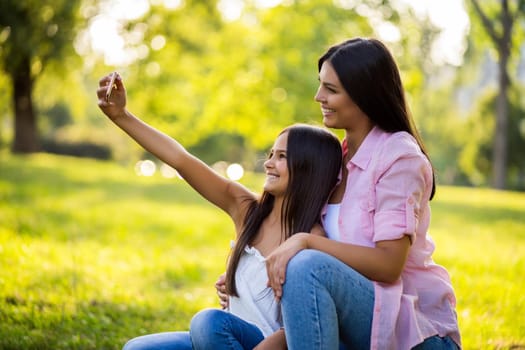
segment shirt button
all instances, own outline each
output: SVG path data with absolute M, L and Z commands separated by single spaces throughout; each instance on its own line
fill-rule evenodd
M 412 205 L 414 204 L 414 199 L 413 198 L 409 198 L 408 201 L 409 204 Z

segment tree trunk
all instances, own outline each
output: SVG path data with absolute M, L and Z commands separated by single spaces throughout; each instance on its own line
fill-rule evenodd
M 509 104 L 508 91 L 510 84 L 510 79 L 507 71 L 507 67 L 511 52 L 512 38 L 512 29 L 515 18 L 511 13 L 509 7 L 508 0 L 501 0 L 501 14 L 498 16 L 501 21 L 501 32 L 499 36 L 496 30 L 494 22 L 487 17 L 479 5 L 477 0 L 471 0 L 475 10 L 479 16 L 487 33 L 495 45 L 499 55 L 498 68 L 499 76 L 498 80 L 499 90 L 496 105 L 496 120 L 493 138 L 492 171 L 492 186 L 497 189 L 504 189 L 506 185 L 508 154 L 508 124 Z M 518 5 L 518 12 L 523 6 L 523 0 Z
M 32 93 L 33 82 L 30 73 L 30 59 L 26 56 L 18 67 L 19 68 L 10 73 L 13 85 L 13 97 L 15 116 L 15 129 L 14 140 L 12 146 L 12 153 L 30 153 L 40 151 L 40 146 L 36 118 L 33 108 Z
M 508 89 L 510 85 L 510 79 L 507 71 L 507 67 L 511 50 L 511 39 L 513 20 L 508 7 L 508 3 L 506 0 L 502 2 L 502 13 L 501 17 L 502 25 L 502 33 L 500 39 L 495 41 L 499 56 L 499 91 L 496 103 L 496 122 L 493 149 L 493 187 L 497 189 L 502 189 L 506 188 L 507 167 L 508 153 L 508 122 L 509 106 Z
M 509 104 L 507 92 L 508 90 L 509 82 L 506 69 L 508 58 L 508 54 L 501 51 L 501 55 L 499 63 L 499 90 L 496 105 L 496 123 L 493 148 L 493 187 L 497 189 L 504 189 L 506 186 L 506 181 L 508 150 L 507 144 L 508 124 Z

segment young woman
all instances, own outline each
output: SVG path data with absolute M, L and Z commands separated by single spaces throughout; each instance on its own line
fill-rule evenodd
M 119 75 L 115 81 L 115 88 L 108 99 L 108 87 L 114 83 L 109 75 L 100 80 L 97 92 L 99 107 L 113 122 L 142 146 L 157 157 L 177 170 L 190 185 L 206 199 L 224 211 L 232 218 L 236 233 L 236 242 L 229 260 L 226 279 L 227 292 L 231 295 L 229 310 L 212 309 L 201 311 L 192 320 L 189 332 L 171 332 L 148 335 L 130 340 L 125 346 L 125 350 L 166 349 L 244 349 L 277 349 L 286 347 L 279 306 L 268 283 L 264 257 L 296 232 L 309 232 L 319 235 L 325 234 L 320 225 L 321 211 L 338 179 L 342 163 L 342 152 L 339 140 L 330 132 L 322 128 L 301 124 L 294 125 L 285 129 L 279 134 L 265 163 L 266 177 L 262 195 L 258 196 L 240 184 L 220 176 L 204 163 L 190 154 L 175 140 L 148 125 L 127 111 L 125 88 Z
M 320 103 L 325 127 L 345 130 L 343 178 L 331 196 L 323 224 L 329 237 L 323 237 L 299 233 L 291 237 L 266 258 L 270 284 L 281 304 L 289 350 L 323 349 L 337 349 L 340 341 L 350 349 L 459 349 L 460 337 L 455 309 L 456 301 L 448 272 L 431 259 L 435 245 L 427 233 L 430 221 L 429 203 L 435 192 L 433 169 L 409 113 L 396 63 L 386 47 L 378 40 L 356 38 L 331 47 L 318 61 L 320 86 L 314 99 Z

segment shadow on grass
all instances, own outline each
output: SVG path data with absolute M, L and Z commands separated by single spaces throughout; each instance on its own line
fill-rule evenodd
M 190 204 L 201 204 L 206 201 L 181 179 L 163 180 L 164 184 L 154 179 L 149 183 L 137 180 L 132 182 L 129 175 L 120 181 L 102 173 L 97 173 L 95 177 L 84 176 L 86 177 L 73 176 L 67 173 L 61 168 L 53 168 L 35 165 L 26 168 L 22 166 L 18 167 L 14 164 L 9 163 L 2 166 L 2 171 L 0 175 L 0 180 L 4 178 L 7 182 L 16 185 L 9 191 L 11 195 L 5 200 L 25 201 L 35 198 L 41 195 L 60 196 L 78 191 L 95 190 L 105 193 L 107 199 L 113 199 L 125 200 L 132 199 L 138 196 L 168 203 L 176 202 Z
M 35 237 L 47 236 L 62 241 L 92 239 L 106 239 L 115 234 L 114 230 L 126 231 L 143 232 L 163 235 L 180 231 L 180 235 L 187 233 L 188 225 L 182 222 L 178 223 L 182 214 L 177 208 L 189 209 L 195 206 L 196 210 L 204 210 L 212 206 L 181 179 L 153 179 L 139 178 L 114 164 L 63 158 L 52 158 L 50 164 L 39 158 L 33 163 L 29 157 L 14 157 L 2 167 L 0 173 L 0 209 L 3 204 L 8 206 L 4 214 L 5 223 L 17 234 Z M 159 207 L 165 211 L 163 218 L 156 214 Z M 80 169 L 70 170 L 75 166 Z M 23 166 L 27 161 L 29 166 Z M 118 210 L 123 207 L 127 210 Z

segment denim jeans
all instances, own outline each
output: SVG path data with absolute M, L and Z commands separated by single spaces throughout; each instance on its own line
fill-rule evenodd
M 430 337 L 424 340 L 424 342 L 412 348 L 412 350 L 459 350 L 459 347 L 449 336 L 441 337 L 437 336 Z
M 369 349 L 374 302 L 374 287 L 372 282 L 334 257 L 319 251 L 311 250 L 303 250 L 293 257 L 288 264 L 281 305 L 285 330 L 289 350 Z M 448 337 L 440 337 L 436 335 L 428 338 L 422 343 L 413 348 L 413 350 L 456 350 L 460 348 Z
M 123 350 L 192 350 L 192 346 L 190 337 L 190 333 L 187 331 L 185 332 L 166 332 L 146 335 L 134 338 L 129 341 L 124 345 Z
M 189 332 L 168 332 L 153 334 L 142 336 L 132 339 L 125 344 L 123 350 L 219 350 L 223 349 L 234 350 L 252 349 L 260 342 L 264 339 L 262 332 L 254 325 L 245 321 L 234 315 L 225 311 L 217 309 L 207 309 L 199 312 L 192 318 Z
M 224 349 L 235 350 L 252 349 L 265 338 L 259 328 L 226 311 L 215 309 L 206 309 L 196 314 L 193 318 L 190 325 L 191 339 L 195 350 L 220 350 Z
M 313 349 L 326 350 L 343 348 L 354 349 L 369 349 L 374 302 L 374 287 L 372 282 L 343 263 L 330 255 L 314 250 L 303 250 L 291 259 L 288 263 L 281 304 L 285 331 L 287 338 L 288 348 L 292 350 L 304 350 Z

